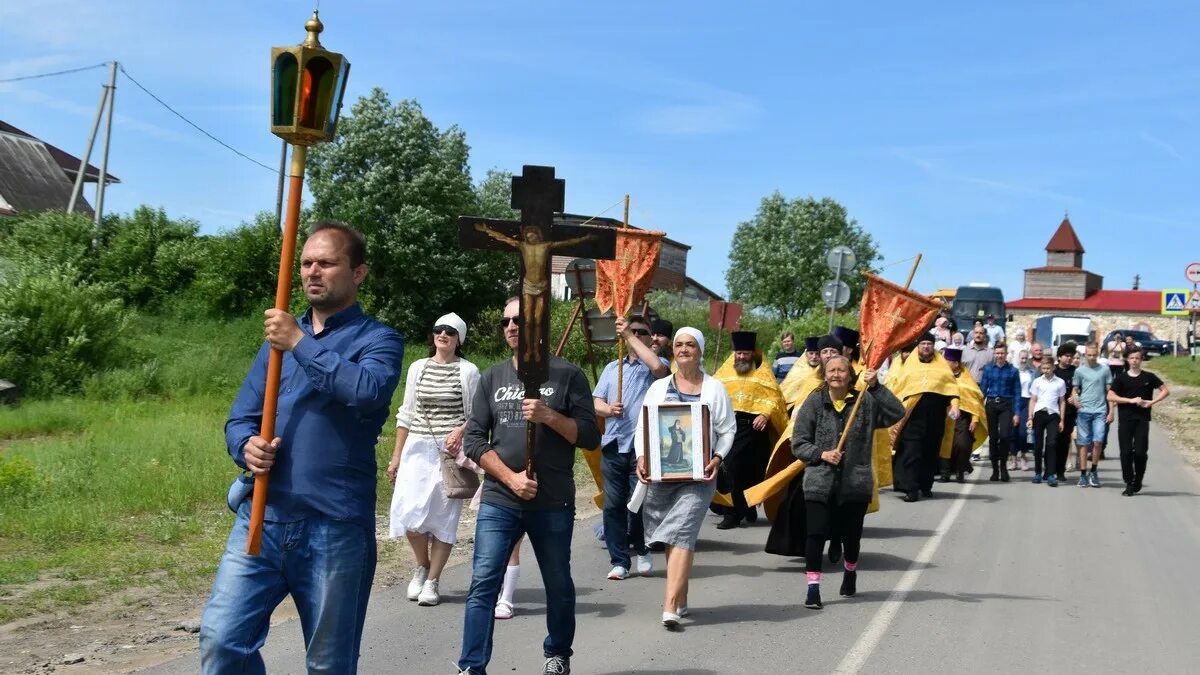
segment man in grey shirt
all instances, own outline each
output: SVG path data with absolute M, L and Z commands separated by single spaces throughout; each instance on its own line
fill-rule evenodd
M 1112 383 L 1112 373 L 1107 364 L 1098 363 L 1098 345 L 1088 344 L 1085 351 L 1086 362 L 1075 370 L 1072 381 L 1074 403 L 1079 410 L 1076 422 L 1076 434 L 1077 454 L 1080 473 L 1078 487 L 1101 487 L 1097 472 L 1097 466 L 1106 437 L 1107 425 L 1112 423 L 1114 403 L 1108 402 L 1108 391 Z
M 573 470 L 576 447 L 594 448 L 600 439 L 590 388 L 582 370 L 557 356 L 549 360 L 550 375 L 537 399 L 527 399 L 517 372 L 516 353 L 520 330 L 519 299 L 508 301 L 500 324 L 506 341 L 515 356 L 483 372 L 463 439 L 464 453 L 486 471 L 476 529 L 472 579 L 466 602 L 463 644 L 458 666 L 462 673 L 484 673 L 491 655 L 495 607 L 511 550 L 522 535 L 527 535 L 539 563 L 546 592 L 546 621 L 549 634 L 544 643 L 544 674 L 568 674 L 575 628 L 575 590 L 570 570 L 570 551 L 574 519 L 575 488 Z M 527 477 L 525 469 L 526 422 L 537 422 L 534 456 L 536 478 Z
M 980 380 L 985 366 L 993 361 L 993 350 L 989 346 L 989 340 L 985 327 L 978 326 L 973 329 L 971 342 L 963 349 L 961 360 L 963 367 L 967 369 L 977 384 Z

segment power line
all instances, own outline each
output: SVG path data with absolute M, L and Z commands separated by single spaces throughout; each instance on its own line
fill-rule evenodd
M 219 139 L 177 111 L 131 76 L 121 64 L 119 68 L 122 74 L 146 94 L 169 111 L 205 136 L 239 156 L 267 170 L 273 174 L 278 174 L 277 170 L 254 159 Z
M 37 79 L 80 72 L 108 66 L 108 62 L 93 65 L 70 69 L 52 72 L 17 77 L 4 79 L 0 79 L 0 84 L 20 81 Z

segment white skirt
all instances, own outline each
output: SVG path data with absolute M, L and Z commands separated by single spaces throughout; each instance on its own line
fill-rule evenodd
M 447 498 L 444 492 L 441 473 L 439 444 L 433 437 L 409 433 L 403 450 L 389 512 L 390 518 L 389 536 L 393 538 L 404 536 L 407 531 L 428 534 L 443 542 L 452 544 L 456 542 L 458 526 L 464 500 Z

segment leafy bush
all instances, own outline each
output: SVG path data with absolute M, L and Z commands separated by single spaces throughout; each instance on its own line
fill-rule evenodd
M 0 374 L 15 382 L 32 395 L 44 395 L 77 390 L 83 381 L 93 373 L 111 367 L 120 362 L 122 351 L 120 339 L 128 324 L 130 315 L 108 286 L 79 283 L 79 270 L 66 265 L 34 269 L 28 266 L 9 268 L 0 282 Z
M 189 299 L 211 316 L 234 318 L 256 315 L 273 304 L 281 245 L 281 237 L 273 215 L 264 212 L 257 215 L 254 223 L 245 224 L 231 231 L 205 238 L 203 242 L 203 263 L 199 266 Z
M 160 366 L 158 360 L 152 359 L 141 364 L 121 369 L 107 370 L 91 375 L 82 383 L 82 392 L 86 398 L 101 401 L 109 401 L 119 399 L 128 399 L 133 400 L 163 394 L 164 388 L 160 372 Z
M 93 239 L 100 234 L 89 217 L 48 211 L 24 216 L 13 219 L 0 219 L 0 258 L 32 268 L 43 267 L 69 268 L 75 275 L 77 281 L 88 281 L 97 264 L 97 257 L 93 250 Z
M 127 304 L 137 307 L 155 306 L 187 287 L 194 279 L 201 261 L 202 248 L 197 238 L 198 224 L 191 220 L 171 221 L 163 210 L 141 206 L 130 215 L 106 220 L 93 280 L 109 284 Z
M 0 506 L 8 507 L 25 505 L 32 500 L 39 488 L 44 486 L 46 481 L 40 477 L 32 463 L 26 458 L 19 455 L 11 457 L 0 455 Z

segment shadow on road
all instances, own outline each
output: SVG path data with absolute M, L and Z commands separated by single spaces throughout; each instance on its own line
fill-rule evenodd
M 1200 497 L 1200 494 L 1188 492 L 1172 491 L 1156 491 L 1144 490 L 1136 494 L 1136 496 L 1167 497 Z
M 690 577 L 692 579 L 700 579 L 716 577 L 761 577 L 765 571 L 771 571 L 771 568 L 760 565 L 694 565 Z
M 862 537 L 864 540 L 869 539 L 888 539 L 906 537 L 925 537 L 932 536 L 936 530 L 908 528 L 893 528 L 871 527 L 864 527 Z
M 915 590 L 908 593 L 903 602 L 950 601 L 969 603 L 978 603 L 994 600 L 1053 601 L 1057 599 L 1050 597 L 1029 596 L 997 593 L 954 593 L 923 590 Z M 855 598 L 879 601 L 885 601 L 893 591 L 889 590 L 876 590 L 860 591 Z
M 665 675 L 717 675 L 718 671 L 703 669 L 689 669 L 667 670 L 659 668 L 641 670 L 626 670 L 603 673 L 597 675 L 631 675 L 644 674 Z
M 783 605 L 763 604 L 733 604 L 692 608 L 689 616 L 676 630 L 684 633 L 690 626 L 732 624 L 750 622 L 774 622 L 789 621 L 813 612 L 802 607 L 802 598 L 798 595 L 794 604 Z
M 741 555 L 761 552 L 764 544 L 758 543 L 737 542 L 723 539 L 712 539 L 702 538 L 699 542 L 697 546 L 701 554 L 711 551 L 732 553 L 736 555 Z
M 716 675 L 716 670 L 703 670 L 696 668 L 685 668 L 682 670 L 613 670 L 612 673 L 600 673 L 597 675 Z

